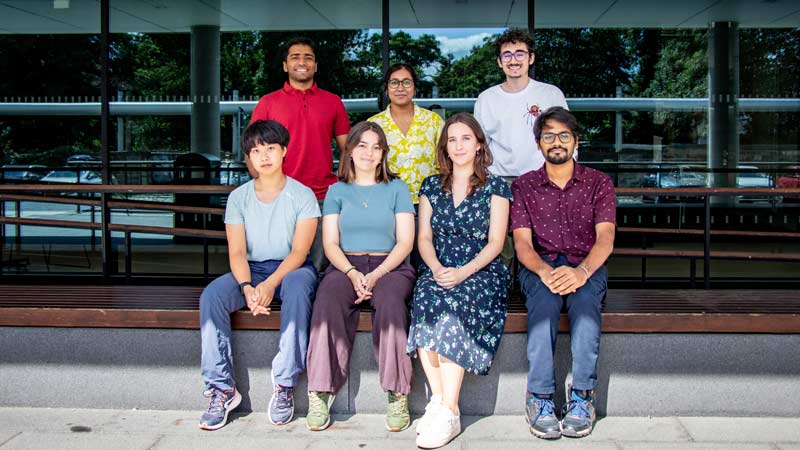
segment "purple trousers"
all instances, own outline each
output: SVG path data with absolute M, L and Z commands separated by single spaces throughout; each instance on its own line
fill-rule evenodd
M 318 288 L 312 314 L 307 362 L 308 390 L 314 392 L 337 392 L 346 382 L 349 371 L 349 365 L 362 306 L 354 303 L 357 297 L 351 281 L 343 272 L 330 265 L 326 271 Z M 365 302 L 372 305 L 372 326 L 373 348 L 378 365 L 381 386 L 384 390 L 405 394 L 410 393 L 412 370 L 411 361 L 405 350 L 409 324 L 407 303 L 411 296 L 415 280 L 415 272 L 410 264 L 403 263 L 392 271 L 380 278 L 373 289 L 373 297 Z M 348 256 L 351 263 L 361 272 L 365 274 L 373 270 L 384 260 L 385 256 L 364 256 Z

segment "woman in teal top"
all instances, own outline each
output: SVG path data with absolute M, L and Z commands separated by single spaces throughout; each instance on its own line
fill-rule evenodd
M 405 260 L 411 250 L 414 237 L 414 210 L 407 185 L 390 171 L 387 164 L 388 144 L 382 128 L 375 123 L 361 122 L 351 129 L 341 156 L 338 176 L 340 181 L 330 187 L 323 204 L 323 242 L 325 253 L 331 264 L 325 273 L 319 287 L 313 308 L 308 355 L 308 375 L 309 409 L 306 426 L 312 430 L 321 430 L 329 426 L 330 408 L 337 391 L 345 384 L 362 302 L 369 301 L 373 309 L 372 322 L 373 346 L 378 365 L 381 386 L 388 395 L 386 426 L 390 431 L 401 431 L 409 426 L 408 399 L 412 373 L 411 361 L 406 353 L 408 322 L 407 303 L 414 287 L 415 271 Z

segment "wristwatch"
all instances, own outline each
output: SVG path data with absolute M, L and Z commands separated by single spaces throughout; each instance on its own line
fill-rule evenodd
M 254 287 L 254 286 L 251 281 L 244 281 L 246 282 L 239 283 L 239 286 L 241 294 L 244 295 L 244 288 L 245 286 L 249 286 Z

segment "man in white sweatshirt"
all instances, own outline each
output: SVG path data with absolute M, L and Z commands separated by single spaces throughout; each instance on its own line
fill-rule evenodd
M 532 37 L 526 32 L 519 29 L 509 29 L 497 38 L 495 45 L 498 64 L 507 77 L 504 83 L 491 87 L 480 94 L 475 105 L 474 114 L 485 132 L 494 160 L 490 170 L 493 174 L 505 177 L 516 177 L 530 171 L 539 169 L 545 162 L 533 134 L 533 126 L 540 112 L 554 106 L 567 107 L 564 95 L 560 89 L 553 85 L 537 81 L 529 77 L 529 69 L 534 63 L 535 58 Z

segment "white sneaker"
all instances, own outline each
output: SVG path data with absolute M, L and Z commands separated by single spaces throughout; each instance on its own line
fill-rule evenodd
M 449 408 L 442 406 L 432 419 L 417 437 L 416 441 L 416 445 L 421 448 L 430 449 L 440 448 L 447 444 L 461 432 L 460 416 L 453 413 Z
M 426 406 L 424 415 L 418 420 L 416 427 L 416 433 L 418 434 L 423 433 L 426 427 L 428 427 L 433 418 L 438 412 L 442 406 L 442 397 L 435 394 L 431 396 L 430 400 Z

